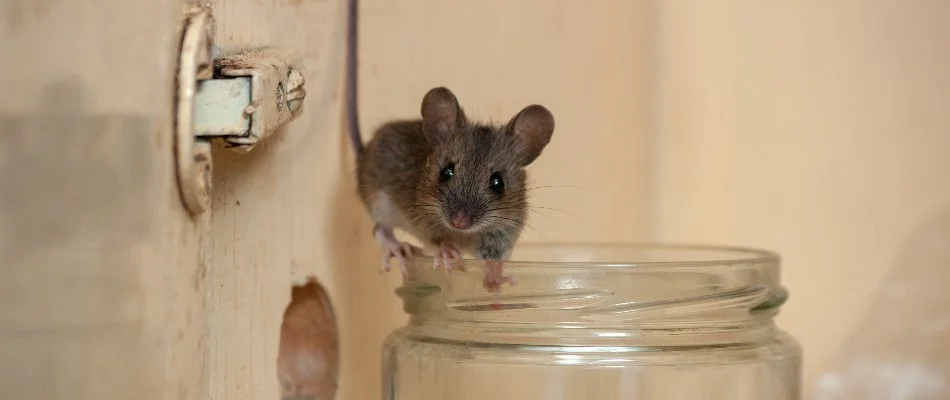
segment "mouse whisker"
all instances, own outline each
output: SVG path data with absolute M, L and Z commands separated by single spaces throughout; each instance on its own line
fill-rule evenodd
M 493 215 L 487 218 L 490 222 L 498 222 L 506 226 L 512 226 L 516 227 L 517 225 L 522 223 L 522 221 L 518 219 L 502 216 L 497 215 Z
M 437 230 L 437 222 L 431 216 L 425 215 L 420 215 L 418 214 L 411 218 L 411 221 L 414 226 L 418 226 L 425 230 L 429 231 L 433 230 Z
M 564 185 L 541 185 L 539 186 L 535 186 L 529 187 L 525 189 L 527 191 L 541 189 L 545 189 L 556 188 L 560 189 L 565 188 L 582 190 L 590 192 L 593 192 L 593 190 L 589 188 L 576 186 Z
M 492 207 L 486 210 L 487 211 L 504 211 L 513 210 L 517 211 L 526 208 L 528 208 L 522 205 L 497 205 L 499 206 Z
M 414 220 L 424 219 L 429 220 L 437 213 L 438 207 L 430 205 L 417 205 L 409 208 L 406 212 L 407 216 Z
M 540 235 L 541 233 L 532 225 L 526 222 L 511 218 L 496 216 L 491 216 L 491 224 L 500 225 L 503 227 L 518 228 L 520 225 L 531 230 Z
M 435 204 L 429 203 L 414 203 L 409 205 L 410 207 L 417 208 L 437 208 L 439 207 Z
M 555 223 L 554 219 L 552 218 L 548 215 L 537 210 L 531 209 L 529 207 L 528 211 L 530 212 L 534 212 L 534 213 L 543 217 L 546 218 L 549 222 L 554 223 Z
M 566 214 L 571 215 L 578 218 L 582 218 L 580 216 L 572 212 L 556 208 L 537 206 L 527 206 L 528 209 L 541 209 L 545 210 L 556 211 Z

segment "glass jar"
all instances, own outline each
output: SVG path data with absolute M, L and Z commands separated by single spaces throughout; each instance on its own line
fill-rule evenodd
M 773 318 L 788 296 L 780 283 L 779 255 L 766 251 L 740 248 L 655 245 L 520 244 L 504 270 L 518 280 L 517 286 L 504 286 L 499 294 L 488 293 L 482 286 L 483 262 L 466 260 L 467 272 L 433 271 L 431 258 L 411 259 L 408 278 L 396 292 L 404 301 L 404 309 L 410 316 L 408 325 L 393 332 L 385 341 L 383 355 L 383 399 L 394 400 L 582 400 L 667 400 L 690 399 L 713 400 L 799 400 L 801 349 L 795 340 L 775 326 Z

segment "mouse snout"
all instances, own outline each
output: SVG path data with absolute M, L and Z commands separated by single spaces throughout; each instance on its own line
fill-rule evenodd
M 460 211 L 454 214 L 451 218 L 450 222 L 453 227 L 457 229 L 465 229 L 469 228 L 472 224 L 472 220 L 471 216 L 467 213 Z

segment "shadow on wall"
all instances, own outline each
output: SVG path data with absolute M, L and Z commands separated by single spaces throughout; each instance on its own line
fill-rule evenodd
M 914 232 L 893 264 L 885 285 L 878 290 L 869 314 L 860 325 L 837 358 L 835 367 L 818 378 L 813 399 L 818 400 L 888 400 L 892 399 L 943 400 L 950 397 L 950 306 L 950 214 L 949 207 L 927 220 Z

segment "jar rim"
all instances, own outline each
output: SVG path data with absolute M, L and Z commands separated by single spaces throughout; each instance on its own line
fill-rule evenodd
M 517 244 L 514 249 L 513 255 L 505 264 L 517 264 L 518 268 L 542 267 L 547 268 L 598 268 L 609 267 L 632 268 L 662 267 L 667 268 L 692 267 L 771 265 L 779 265 L 781 257 L 777 252 L 759 248 L 740 246 L 705 244 L 661 242 L 625 242 L 621 241 L 601 242 L 577 241 L 562 241 L 558 242 L 528 242 Z M 558 253 L 576 255 L 578 251 L 586 251 L 593 257 L 602 257 L 607 254 L 628 252 L 630 256 L 585 260 L 558 260 L 525 258 L 517 254 L 528 253 L 542 254 L 547 258 L 556 257 Z M 433 262 L 433 257 L 428 255 L 413 256 L 414 260 Z M 484 261 L 479 259 L 464 258 L 466 263 Z M 639 252 L 641 259 L 636 259 Z

